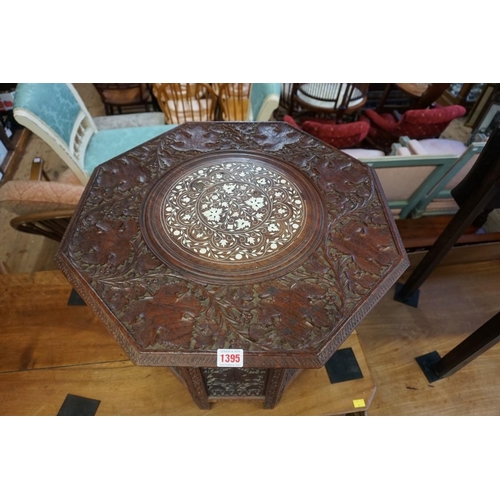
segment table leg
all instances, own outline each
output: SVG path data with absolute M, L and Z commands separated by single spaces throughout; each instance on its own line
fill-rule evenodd
M 171 368 L 185 383 L 194 401 L 200 409 L 210 409 L 211 406 L 208 400 L 208 395 L 205 383 L 200 368 L 177 367 L 175 368 Z
M 439 378 L 451 375 L 460 369 L 497 343 L 500 339 L 500 312 L 499 312 L 470 335 L 453 349 L 434 365 L 433 370 Z
M 270 369 L 266 386 L 264 406 L 265 409 L 273 409 L 279 402 L 285 389 L 300 372 L 300 369 Z
M 214 394 L 209 394 L 209 390 L 201 368 L 175 367 L 170 368 L 179 378 L 185 384 L 197 406 L 202 409 L 210 409 L 211 407 L 209 400 L 210 397 L 214 398 Z M 286 388 L 301 371 L 300 369 L 268 369 L 266 378 L 261 379 L 265 381 L 264 400 L 264 409 L 273 409 L 279 402 Z M 238 399 L 245 400 L 250 396 L 250 400 L 254 398 L 255 394 L 244 395 L 236 393 L 225 397 L 228 399 Z M 225 399 L 224 396 L 220 396 L 220 400 Z M 234 388 L 229 387 L 229 389 L 234 390 Z

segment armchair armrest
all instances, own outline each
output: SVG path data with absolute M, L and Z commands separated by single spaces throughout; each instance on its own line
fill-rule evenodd
M 281 83 L 253 83 L 252 86 L 250 96 L 250 106 L 252 115 L 251 119 L 254 121 L 269 121 L 274 111 L 278 106 L 281 92 Z
M 33 181 L 8 181 L 0 190 L 0 206 L 17 215 L 47 211 L 74 209 L 77 205 L 85 188 L 83 185 L 74 185 L 55 182 Z
M 368 119 L 377 127 L 388 132 L 392 132 L 398 127 L 399 123 L 393 119 L 389 121 L 375 111 L 370 109 L 365 109 L 363 112 Z
M 59 210 L 37 213 L 32 213 L 17 217 L 11 220 L 10 224 L 15 229 L 22 232 L 44 236 L 56 241 L 60 242 L 75 210 Z

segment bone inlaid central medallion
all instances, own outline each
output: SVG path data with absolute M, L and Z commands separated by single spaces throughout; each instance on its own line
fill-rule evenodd
M 259 258 L 266 254 L 281 251 L 291 242 L 294 235 L 303 229 L 304 219 L 304 204 L 297 186 L 278 172 L 250 162 L 220 162 L 196 170 L 179 178 L 178 182 L 170 188 L 166 195 L 162 223 L 163 229 L 169 234 L 170 238 L 187 251 L 205 258 L 227 261 L 249 260 Z
M 308 231 L 307 224 L 311 217 L 323 219 L 323 212 L 317 191 L 309 180 L 299 172 L 283 163 L 258 155 L 222 154 L 205 156 L 201 159 L 188 162 L 168 173 L 154 186 L 145 203 L 144 222 L 148 242 L 157 255 L 175 266 L 178 258 L 183 260 L 182 269 L 186 269 L 186 262 L 193 262 L 194 271 L 202 273 L 207 282 L 207 273 L 213 276 L 208 281 L 240 281 L 263 272 L 278 274 L 286 271 L 286 267 L 292 260 L 309 253 L 319 240 L 314 232 Z M 231 267 L 238 263 L 238 271 Z M 279 260 L 284 257 L 285 261 L 280 264 Z

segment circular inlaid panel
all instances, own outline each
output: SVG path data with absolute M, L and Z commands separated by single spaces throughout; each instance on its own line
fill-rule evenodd
M 207 283 L 253 282 L 284 274 L 301 263 L 316 249 L 322 238 L 325 213 L 320 195 L 310 180 L 293 166 L 264 155 L 249 153 L 208 154 L 178 166 L 164 176 L 153 186 L 144 203 L 142 217 L 142 228 L 145 239 L 151 249 L 161 260 L 194 279 Z

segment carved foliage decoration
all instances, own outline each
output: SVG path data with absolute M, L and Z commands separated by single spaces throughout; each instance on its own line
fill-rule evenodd
M 175 128 L 162 136 L 104 164 L 94 172 L 77 215 L 61 246 L 60 253 L 90 286 L 141 350 L 154 352 L 171 351 L 211 351 L 220 348 L 241 348 L 255 353 L 273 351 L 316 353 L 349 318 L 390 272 L 398 268 L 402 273 L 403 250 L 397 236 L 391 229 L 387 213 L 378 197 L 372 175 L 366 166 L 300 131 L 281 123 L 246 123 L 188 124 Z M 322 227 L 318 246 L 304 261 L 284 274 L 257 283 L 227 284 L 197 282 L 156 257 L 146 243 L 141 230 L 142 204 L 154 183 L 172 169 L 203 154 L 217 152 L 247 151 L 278 159 L 298 169 L 319 192 L 325 209 L 326 224 Z M 245 235 L 248 247 L 234 247 L 233 257 L 237 259 L 238 251 L 259 252 L 261 247 L 252 243 L 250 231 L 259 225 L 257 214 L 268 205 L 276 207 L 276 217 L 284 216 L 290 229 L 301 224 L 302 211 L 279 213 L 279 202 L 259 193 L 247 197 L 243 190 L 237 199 L 245 219 L 250 224 Z M 166 218 L 168 224 L 190 222 L 181 215 L 189 215 L 189 207 L 197 206 L 217 245 L 213 245 L 224 255 L 225 247 L 222 240 L 227 229 L 202 199 L 183 201 L 180 187 L 170 200 L 176 211 L 175 220 Z M 234 201 L 228 190 L 237 189 L 237 181 L 232 178 L 216 186 L 220 204 Z M 299 199 L 296 186 L 285 182 L 287 200 Z M 197 243 L 187 224 L 183 234 Z M 267 245 L 272 246 L 272 231 L 266 231 Z M 236 215 L 233 222 L 226 218 L 224 224 L 238 224 Z M 283 180 L 275 177 L 276 186 Z

